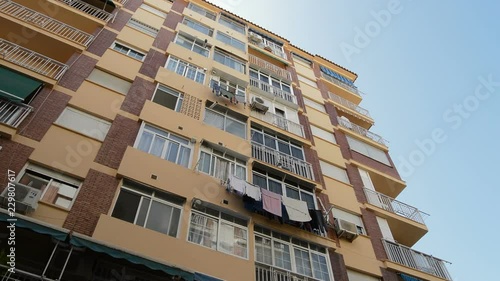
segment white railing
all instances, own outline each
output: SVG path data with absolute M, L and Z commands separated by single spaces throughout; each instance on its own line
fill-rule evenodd
M 127 0 L 113 0 L 113 2 L 122 4 L 123 5 L 124 5 L 129 1 Z
M 297 105 L 297 101 L 296 96 L 291 93 L 285 91 L 281 89 L 261 81 L 252 77 L 250 77 L 250 86 L 256 87 L 257 88 L 263 91 L 271 94 L 282 99 Z
M 416 208 L 385 195 L 376 191 L 364 188 L 364 192 L 366 196 L 369 203 L 388 211 L 412 220 L 425 225 L 423 217 L 423 213 Z
M 259 160 L 289 171 L 298 175 L 309 179 L 314 180 L 314 176 L 311 164 L 307 162 L 276 150 L 272 149 L 256 143 L 252 143 L 252 157 Z
M 260 37 L 260 41 L 258 42 L 251 39 L 249 39 L 249 42 L 254 45 L 271 52 L 277 56 L 278 56 L 286 60 L 287 56 L 285 52 L 283 51 L 283 47 L 271 41 L 270 41 L 263 37 L 251 31 L 249 31 L 249 37 L 252 38 Z
M 381 136 L 371 132 L 366 129 L 351 122 L 342 118 L 338 117 L 338 121 L 341 126 L 354 132 L 358 134 L 366 137 L 372 140 L 385 146 L 387 146 L 387 140 L 386 140 L 382 137 Z
M 269 111 L 264 114 L 252 110 L 250 115 L 270 124 L 274 125 L 286 131 L 290 132 L 299 136 L 304 137 L 304 130 L 302 125 L 289 120 L 281 116 L 274 114 L 270 112 Z
M 356 112 L 367 117 L 371 117 L 368 110 L 365 109 L 348 100 L 341 97 L 337 95 L 330 92 L 328 92 L 329 98 L 335 102 L 344 106 L 355 111 Z
M 278 269 L 272 266 L 255 264 L 256 281 L 319 281 L 311 277 L 307 277 L 300 274 L 295 273 L 281 269 Z
M 423 253 L 414 250 L 408 247 L 401 245 L 397 243 L 382 239 L 383 244 L 389 260 L 394 262 L 417 270 L 423 272 L 448 280 L 452 280 L 451 276 L 448 271 L 445 265 L 445 261 Z
M 6 100 L 0 99 L 0 122 L 11 127 L 17 128 L 19 125 L 28 115 L 33 109 L 31 106 L 23 104 L 17 104 Z M 0 92 L 4 92 L 1 89 Z
M 62 63 L 25 48 L 22 47 L 10 42 L 0 38 L 0 58 L 45 76 L 56 80 L 60 79 L 65 72 L 68 68 L 68 66 Z
M 360 96 L 362 92 L 356 88 L 349 85 L 326 74 L 322 72 L 321 73 L 323 78 L 324 78 L 330 82 L 355 94 L 356 95 Z
M 160 30 L 154 27 L 140 21 L 134 18 L 131 18 L 127 24 L 127 26 L 129 26 L 135 29 L 150 35 L 154 37 L 156 37 Z
M 93 17 L 103 21 L 108 22 L 113 18 L 112 14 L 96 7 L 79 0 L 55 0 L 61 2 L 71 7 L 89 15 Z
M 90 44 L 93 39 L 93 36 L 87 33 L 42 14 L 11 1 L 7 0 L 0 0 L 0 12 L 8 15 L 22 21 L 41 28 L 44 30 L 54 34 L 73 42 L 86 47 Z
M 290 81 L 292 80 L 291 73 L 288 71 L 275 65 L 264 60 L 256 56 L 250 54 L 249 57 L 249 62 L 259 67 L 267 70 L 270 71 L 275 74 Z

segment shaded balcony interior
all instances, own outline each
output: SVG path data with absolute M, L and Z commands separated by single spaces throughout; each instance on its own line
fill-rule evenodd
M 338 114 L 341 118 L 343 116 L 351 122 L 363 128 L 368 130 L 374 124 L 374 120 L 372 119 L 368 110 L 342 97 L 331 92 L 328 92 L 329 99 L 332 100 L 334 105 L 337 109 Z

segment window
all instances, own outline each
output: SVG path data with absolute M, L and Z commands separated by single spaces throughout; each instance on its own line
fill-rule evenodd
M 359 215 L 354 214 L 344 211 L 340 209 L 334 208 L 333 210 L 333 214 L 334 218 L 336 218 L 344 220 L 352 223 L 356 225 L 358 232 L 358 234 L 361 234 L 366 235 L 365 229 L 361 218 Z
M 232 134 L 240 137 L 246 139 L 246 121 L 243 121 L 240 117 L 228 110 L 224 110 L 222 106 L 216 106 L 211 109 L 207 107 L 205 111 L 204 123 L 218 128 Z
M 126 181 L 121 190 L 113 210 L 112 216 L 119 219 L 174 237 L 177 237 L 180 222 L 182 206 L 184 199 L 171 194 L 155 190 L 151 188 L 134 183 Z
M 348 269 L 347 270 L 347 274 L 349 278 L 350 281 L 380 281 L 380 279 L 375 277 L 370 276 L 359 272 Z
M 292 156 L 301 160 L 305 159 L 304 157 L 303 148 L 299 145 L 293 143 L 289 140 L 279 137 L 261 129 L 255 128 L 251 128 L 251 138 L 252 142 L 268 147 L 274 150 L 277 150 L 282 153 Z
M 181 34 L 178 34 L 175 39 L 175 43 L 205 57 L 209 57 L 209 53 L 210 47 L 208 46 L 202 41 L 201 40 L 192 38 L 189 36 Z
M 193 3 L 189 3 L 188 8 L 189 9 L 210 19 L 215 21 L 216 17 L 216 15 L 215 13 L 204 8 Z
M 199 207 L 192 211 L 188 236 L 188 241 L 209 248 L 225 253 L 237 256 L 243 258 L 248 258 L 248 241 L 247 220 L 236 217 L 233 216 L 208 207 Z
M 149 5 L 142 3 L 144 4 L 141 4 L 140 8 L 152 13 L 163 18 L 166 18 L 167 15 L 168 14 L 155 8 Z
M 188 18 L 184 18 L 183 23 L 184 24 L 198 31 L 211 37 L 212 36 L 214 31 L 213 29 L 194 20 Z
M 374 147 L 357 139 L 353 138 L 349 136 L 346 136 L 349 144 L 349 147 L 353 150 L 373 159 L 386 165 L 391 166 L 390 162 L 385 151 L 382 150 Z
M 31 164 L 29 164 L 22 175 L 18 182 L 23 185 L 29 186 L 33 188 L 41 191 L 40 201 L 56 205 L 63 208 L 70 209 L 76 197 L 81 182 L 63 174 Z
M 298 79 L 299 81 L 315 88 L 318 88 L 318 86 L 316 82 L 299 74 L 298 75 Z
M 221 14 L 219 19 L 219 23 L 236 31 L 239 33 L 244 34 L 246 34 L 245 25 L 223 14 Z
M 216 39 L 224 43 L 234 47 L 240 50 L 245 52 L 246 51 L 246 47 L 245 43 L 230 36 L 219 31 L 218 30 L 216 37 Z
M 350 183 L 346 170 L 320 160 L 320 164 L 322 172 L 324 175 L 335 179 L 348 184 Z
M 203 84 L 205 77 L 205 69 L 200 68 L 196 66 L 190 64 L 184 61 L 169 55 L 166 65 L 167 69 L 187 78 L 193 80 L 198 83 Z
M 159 84 L 158 84 L 152 100 L 154 102 L 158 104 L 162 105 L 175 111 L 178 112 L 181 110 L 183 101 L 183 93 L 181 93 L 163 85 Z
M 335 143 L 337 142 L 333 133 L 322 129 L 313 125 L 311 125 L 312 134 L 315 136 L 330 142 Z
M 145 57 L 145 54 L 135 50 L 123 44 L 116 42 L 114 42 L 111 48 L 130 57 L 134 58 L 138 60 L 143 61 Z
M 128 26 L 142 32 L 147 34 L 153 37 L 156 37 L 159 31 L 160 30 L 156 28 L 142 22 L 134 18 L 132 18 L 128 21 L 127 26 Z
M 135 147 L 140 150 L 145 152 L 162 158 L 169 161 L 185 167 L 189 167 L 190 158 L 192 149 L 189 140 L 183 138 L 168 132 L 161 130 L 149 125 L 144 124 L 139 134 L 139 137 L 136 141 Z
M 304 97 L 304 103 L 305 105 L 315 109 L 321 112 L 326 113 L 327 113 L 324 104 L 321 104 L 317 102 Z
M 235 98 L 237 102 L 241 102 L 245 103 L 246 101 L 246 91 L 245 87 L 235 84 L 229 81 L 222 78 L 211 76 L 213 77 L 211 81 L 211 88 L 214 89 L 214 84 L 218 84 L 222 90 L 224 90 L 232 94 Z M 227 94 L 222 92 L 221 91 L 221 95 Z M 218 79 L 219 81 L 215 80 Z
M 259 88 L 264 91 L 286 100 L 290 102 L 296 103 L 290 84 L 284 81 L 278 79 L 267 74 L 251 68 L 250 71 L 250 85 Z
M 304 64 L 309 67 L 313 66 L 312 65 L 312 61 L 309 60 L 297 54 L 293 53 L 292 52 L 292 56 L 295 62 L 298 62 Z
M 276 267 L 320 280 L 327 281 L 331 280 L 331 271 L 329 267 L 329 260 L 326 248 L 297 239 L 289 237 L 288 235 L 281 234 L 256 225 L 254 229 L 255 231 L 255 258 L 256 262 Z
M 122 94 L 127 94 L 132 84 L 128 81 L 122 79 L 118 77 L 95 68 L 90 74 L 87 79 L 97 84 Z
M 111 125 L 109 122 L 88 114 L 72 108 L 66 107 L 59 117 L 55 123 L 61 126 L 75 131 L 92 138 L 102 141 L 104 140 L 108 132 Z
M 212 148 L 206 146 L 202 146 L 201 150 L 200 157 L 198 164 L 198 170 L 224 181 L 228 179 L 229 173 L 240 179 L 246 180 L 246 161 L 233 156 L 226 152 L 225 153 Z
M 245 74 L 246 72 L 246 63 L 238 59 L 227 53 L 226 53 L 219 49 L 216 49 L 214 55 L 214 60 L 220 63 L 236 70 L 240 72 Z

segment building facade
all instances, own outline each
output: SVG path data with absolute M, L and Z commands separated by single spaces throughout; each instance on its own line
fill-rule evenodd
M 444 261 L 411 248 L 428 231 L 419 209 L 395 199 L 406 186 L 389 155 L 386 140 L 370 130 L 374 122 L 367 110 L 359 106 L 362 92 L 353 84 L 358 75 L 318 55 L 311 54 L 278 35 L 203 0 L 0 0 L 0 182 L 1 186 L 0 235 L 1 280 L 142 280 L 228 280 L 263 281 L 306 280 L 342 281 L 451 280 Z

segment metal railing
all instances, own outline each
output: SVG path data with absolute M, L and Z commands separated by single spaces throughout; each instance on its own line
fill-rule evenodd
M 272 124 L 286 131 L 290 132 L 299 136 L 304 137 L 304 130 L 302 125 L 289 120 L 281 116 L 274 114 L 270 112 L 269 111 L 264 114 L 252 110 L 250 115 L 270 124 Z
M 57 35 L 70 41 L 86 47 L 90 44 L 93 39 L 93 36 L 87 33 L 68 25 L 54 19 L 46 15 L 37 12 L 31 9 L 25 7 L 17 3 L 6 0 L 0 0 L 0 12 L 8 15 L 22 21 L 41 28 L 44 30 Z
M 113 18 L 112 14 L 96 7 L 79 0 L 55 0 L 65 4 L 84 13 L 89 15 L 97 19 L 102 20 L 106 22 L 108 22 Z
M 23 104 L 17 104 L 6 100 L 0 99 L 0 123 L 2 123 L 12 127 L 17 128 L 19 125 L 27 116 L 33 109 L 31 106 Z M 1 89 L 0 92 L 4 92 Z
M 414 250 L 408 247 L 401 245 L 397 243 L 382 239 L 383 244 L 389 260 L 391 261 L 417 270 L 423 272 L 448 280 L 452 280 L 451 276 L 448 271 L 445 265 L 445 261 L 423 253 Z
M 124 5 L 129 1 L 127 0 L 113 0 L 114 2 L 119 3 L 123 5 Z
M 249 61 L 250 63 L 272 72 L 273 73 L 281 77 L 290 81 L 292 80 L 291 73 L 288 71 L 275 65 L 264 60 L 256 56 L 250 54 L 249 57 Z
M 45 76 L 56 80 L 60 79 L 65 72 L 68 68 L 68 66 L 62 63 L 25 48 L 0 38 L 0 58 Z
M 376 191 L 364 188 L 364 192 L 366 196 L 369 203 L 383 209 L 414 221 L 425 225 L 423 218 L 423 213 L 416 208 L 385 195 Z
M 249 37 L 253 38 L 254 37 L 259 37 L 261 38 L 259 42 L 252 40 L 248 40 L 250 44 L 257 46 L 262 49 L 264 49 L 271 52 L 277 56 L 278 56 L 286 60 L 287 59 L 287 55 L 286 54 L 283 50 L 283 48 L 276 44 L 251 31 L 249 31 Z
M 257 143 L 252 143 L 252 157 L 259 160 L 289 171 L 300 176 L 313 180 L 314 180 L 314 175 L 312 169 L 312 165 L 306 161 L 296 158 L 292 156 L 273 149 L 269 148 Z
M 321 73 L 322 77 L 329 81 L 330 82 L 355 94 L 355 95 L 360 96 L 362 92 L 356 88 L 349 85 L 326 74 L 322 72 Z
M 296 96 L 291 93 L 285 91 L 281 89 L 252 77 L 250 77 L 250 86 L 256 87 L 257 88 L 263 91 L 271 94 L 282 99 L 292 103 L 297 104 L 297 101 Z
M 352 102 L 337 95 L 330 92 L 328 92 L 328 94 L 329 98 L 335 102 L 344 106 L 355 111 L 356 112 L 367 117 L 371 118 L 369 111 L 359 106 Z
M 256 281 L 318 281 L 320 280 L 310 277 L 304 276 L 300 274 L 295 273 L 281 269 L 278 269 L 274 267 L 266 265 L 255 264 Z
M 366 129 L 351 122 L 340 117 L 337 117 L 339 124 L 340 125 L 345 128 L 350 130 L 358 134 L 366 137 L 372 140 L 385 146 L 387 146 L 387 141 L 382 137 L 381 136 L 371 132 Z

